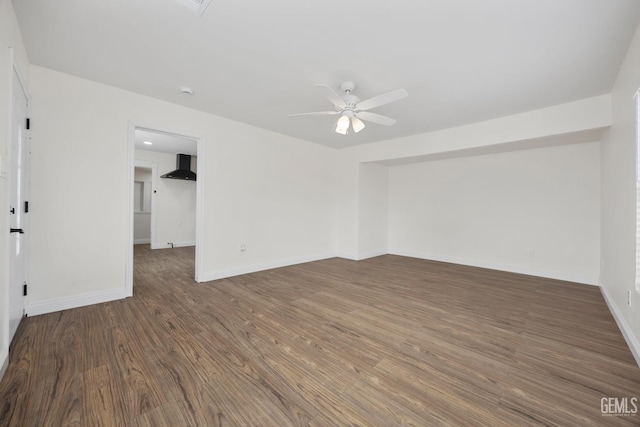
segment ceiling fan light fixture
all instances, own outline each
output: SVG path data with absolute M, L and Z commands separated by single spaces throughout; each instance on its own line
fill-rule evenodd
M 350 124 L 349 116 L 345 114 L 344 114 L 338 119 L 336 127 L 336 132 L 345 135 L 347 134 Z
M 379 114 L 367 111 L 399 100 L 408 96 L 407 90 L 402 89 L 394 90 L 362 101 L 351 93 L 355 87 L 354 82 L 344 82 L 340 87 L 344 94 L 339 94 L 326 84 L 317 84 L 316 86 L 324 88 L 325 94 L 329 100 L 334 106 L 335 110 L 291 114 L 288 116 L 310 116 L 333 115 L 341 115 L 336 124 L 335 132 L 344 135 L 349 134 L 349 128 L 353 129 L 354 133 L 358 133 L 366 127 L 365 122 L 370 122 L 385 126 L 391 126 L 396 123 L 395 119 Z
M 363 121 L 356 117 L 353 117 L 351 121 L 352 127 L 355 133 L 357 133 L 364 129 L 365 127 L 365 125 Z

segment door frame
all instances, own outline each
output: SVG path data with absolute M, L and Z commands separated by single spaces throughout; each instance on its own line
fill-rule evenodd
M 201 282 L 204 276 L 203 271 L 203 257 L 204 227 L 203 221 L 204 217 L 205 171 L 205 162 L 203 161 L 205 154 L 205 138 L 195 132 L 168 128 L 151 124 L 147 124 L 129 119 L 128 142 L 128 163 L 126 181 L 126 192 L 127 196 L 126 211 L 127 224 L 126 243 L 125 290 L 126 296 L 133 296 L 133 258 L 134 184 L 135 162 L 135 130 L 142 130 L 196 140 L 198 161 L 197 168 L 196 193 L 196 205 L 195 268 L 194 274 L 196 282 Z
M 30 116 L 31 99 L 24 76 L 16 59 L 14 49 L 9 46 L 9 61 L 10 65 L 9 86 L 9 106 L 7 150 L 7 156 L 5 160 L 5 164 L 2 170 L 3 177 L 7 178 L 7 201 L 10 201 L 14 183 L 11 179 L 12 172 L 6 173 L 14 168 L 12 147 L 13 145 L 13 123 L 16 112 L 14 108 L 14 91 L 21 90 L 25 97 L 26 103 L 26 108 L 25 119 Z M 11 300 L 11 265 L 10 261 L 7 265 L 4 279 L 7 284 L 7 291 L 6 306 L 4 310 L 8 329 L 5 336 L 7 340 L 5 344 L 7 349 L 12 340 L 9 309 L 9 305 L 16 302 Z M 29 283 L 30 257 L 30 243 L 29 234 L 30 230 L 28 217 L 24 216 L 22 225 L 27 229 L 27 233 L 22 241 L 23 245 L 24 269 L 23 276 L 25 283 Z M 25 296 L 21 299 L 22 303 L 22 319 L 26 312 L 28 296 Z M 29 188 L 30 180 L 29 166 L 26 167 L 26 187 Z M 30 150 L 30 145 L 28 142 L 25 148 L 29 150 L 24 153 L 27 163 L 29 162 Z M 26 138 L 30 141 L 30 132 L 26 129 L 27 133 Z M 14 76 L 16 77 L 19 87 L 14 84 Z M 10 239 L 8 242 L 8 249 L 11 250 Z M 10 219 L 6 224 L 7 228 L 10 223 Z M 9 262 L 11 256 L 7 253 Z M 27 191 L 27 198 L 30 196 Z

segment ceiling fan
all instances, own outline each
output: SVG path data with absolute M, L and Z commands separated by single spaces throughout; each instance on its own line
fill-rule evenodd
M 316 84 L 316 86 L 323 88 L 326 93 L 327 98 L 333 103 L 336 109 L 335 111 L 327 111 L 303 113 L 291 114 L 288 116 L 319 115 L 341 115 L 336 124 L 335 132 L 344 135 L 348 134 L 351 127 L 356 134 L 366 127 L 364 121 L 374 123 L 386 126 L 390 126 L 396 123 L 395 119 L 375 113 L 367 111 L 371 109 L 397 101 L 408 96 L 408 92 L 404 89 L 400 89 L 385 93 L 362 101 L 356 96 L 351 93 L 355 87 L 354 82 L 348 81 L 341 84 L 340 88 L 345 94 L 339 95 L 329 86 L 325 84 Z

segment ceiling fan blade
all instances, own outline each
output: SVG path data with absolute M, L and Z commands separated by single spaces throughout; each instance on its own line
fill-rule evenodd
M 374 123 L 386 126 L 391 126 L 395 124 L 396 120 L 392 118 L 375 113 L 363 111 L 356 113 L 357 117 L 365 121 Z
M 325 96 L 333 103 L 336 108 L 341 109 L 345 107 L 346 105 L 342 97 L 338 94 L 329 86 L 325 84 L 316 84 L 316 86 L 323 87 L 325 92 Z
M 311 116 L 326 115 L 336 115 L 340 113 L 339 111 L 323 111 L 321 112 L 312 112 L 302 113 L 290 114 L 288 115 L 289 117 L 298 116 L 313 115 Z
M 408 96 L 408 92 L 403 89 L 399 89 L 394 91 L 389 92 L 370 98 L 359 103 L 355 107 L 359 110 L 367 110 L 400 100 Z

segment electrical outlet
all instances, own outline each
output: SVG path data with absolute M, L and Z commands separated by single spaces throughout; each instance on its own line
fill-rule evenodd
M 240 247 L 240 252 L 244 254 L 246 250 L 246 248 L 245 244 L 241 244 Z
M 533 248 L 529 248 L 527 252 L 530 257 L 535 257 L 535 249 Z

